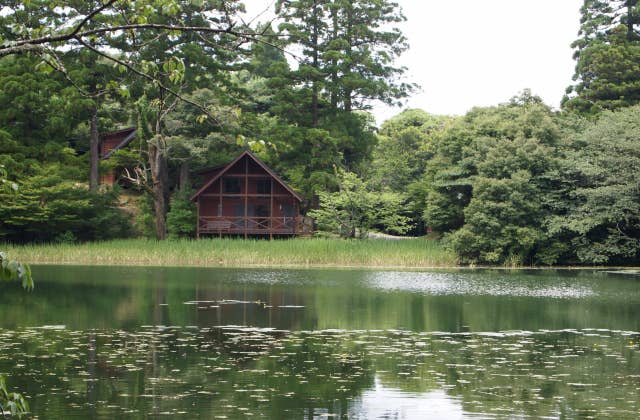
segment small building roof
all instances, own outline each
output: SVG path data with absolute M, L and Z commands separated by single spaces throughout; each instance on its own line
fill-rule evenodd
M 276 174 L 256 156 L 249 151 L 245 151 L 228 164 L 224 166 L 222 170 L 218 171 L 216 175 L 206 182 L 190 199 L 191 201 L 195 201 L 200 194 L 201 194 L 245 156 L 251 159 L 263 169 L 295 198 L 300 202 L 302 202 L 302 198 L 292 189 Z M 210 168 L 212 170 L 218 168 Z
M 113 138 L 122 139 L 116 146 L 101 155 L 101 159 L 108 159 L 116 151 L 121 149 L 125 147 L 129 144 L 135 139 L 137 131 L 137 127 L 131 127 L 123 129 L 117 131 L 106 133 L 101 134 L 101 140 L 103 141 L 107 138 Z

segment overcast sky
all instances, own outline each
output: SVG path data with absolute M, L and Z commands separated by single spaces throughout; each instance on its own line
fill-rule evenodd
M 456 0 L 398 0 L 408 21 L 399 26 L 410 42 L 410 49 L 398 60 L 398 64 L 408 68 L 406 79 L 419 84 L 422 89 L 406 101 L 406 107 L 419 108 L 434 114 L 463 114 L 474 106 L 495 105 L 506 101 L 527 87 L 543 98 L 547 104 L 557 108 L 565 89 L 571 82 L 574 66 L 570 44 L 576 39 L 579 26 L 579 9 L 583 0 Z M 379 123 L 398 113 L 402 109 L 376 105 L 373 111 Z M 272 4 L 273 0 L 246 0 L 249 15 L 255 15 Z

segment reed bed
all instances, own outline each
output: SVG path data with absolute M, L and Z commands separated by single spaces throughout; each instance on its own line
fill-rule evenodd
M 117 265 L 146 266 L 248 267 L 272 266 L 303 267 L 403 267 L 410 268 L 455 266 L 459 263 L 457 257 L 442 247 L 437 240 L 422 238 L 399 240 L 350 240 L 319 238 L 308 239 L 252 240 L 225 238 L 195 240 L 173 240 L 161 241 L 134 239 L 77 244 L 1 245 L 1 249 L 8 251 L 11 258 L 36 264 Z

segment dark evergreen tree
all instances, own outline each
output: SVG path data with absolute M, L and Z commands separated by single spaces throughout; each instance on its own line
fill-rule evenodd
M 583 113 L 593 114 L 605 109 L 615 109 L 640 103 L 640 69 L 637 64 L 640 60 L 640 3 L 636 0 L 585 0 L 581 10 L 581 21 L 580 38 L 574 42 L 576 66 L 574 78 L 576 84 L 567 88 L 567 95 L 563 101 L 563 106 L 568 109 L 573 109 Z
M 312 92 L 312 126 L 317 126 L 320 116 L 320 99 L 324 96 L 328 110 L 334 114 L 338 108 L 347 111 L 369 109 L 374 99 L 393 104 L 409 94 L 414 86 L 399 80 L 406 69 L 394 65 L 394 60 L 408 48 L 407 40 L 394 25 L 405 20 L 398 4 L 387 0 L 301 0 L 297 1 L 280 1 L 278 10 L 285 21 L 279 28 L 289 36 L 290 43 L 300 45 L 303 55 L 298 69 L 292 73 L 292 79 L 309 84 Z

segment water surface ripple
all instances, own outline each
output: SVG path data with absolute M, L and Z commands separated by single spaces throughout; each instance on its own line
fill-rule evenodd
M 36 418 L 144 418 L 166 416 L 189 418 L 402 418 L 407 419 L 546 418 L 555 419 L 640 418 L 638 395 L 640 388 L 640 290 L 637 276 L 594 270 L 438 270 L 433 272 L 352 270 L 184 269 L 113 267 L 36 267 L 36 291 L 27 294 L 17 285 L 6 285 L 0 297 L 0 371 L 11 389 L 25 394 Z

